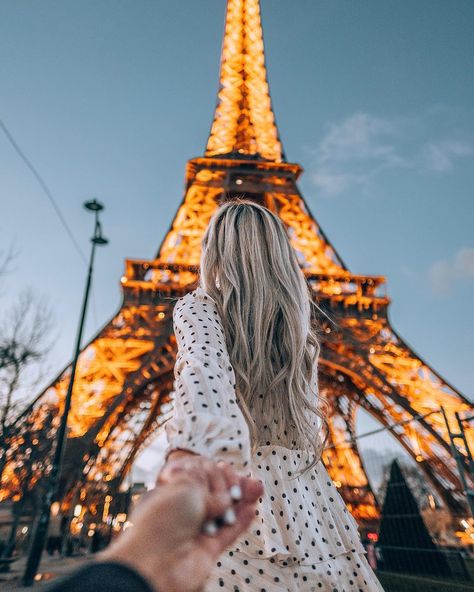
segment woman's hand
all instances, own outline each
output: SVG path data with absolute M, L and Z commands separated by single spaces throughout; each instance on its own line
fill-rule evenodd
M 239 499 L 239 485 L 240 479 L 230 466 L 222 462 L 216 463 L 204 456 L 181 450 L 176 450 L 171 452 L 165 465 L 158 478 L 157 484 L 174 483 L 184 478 L 190 479 L 206 488 L 211 495 L 213 505 L 212 512 L 215 516 L 223 516 L 233 500 Z

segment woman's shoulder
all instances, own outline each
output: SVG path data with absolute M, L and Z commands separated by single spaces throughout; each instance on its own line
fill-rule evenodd
M 187 310 L 195 308 L 204 308 L 208 307 L 214 309 L 216 308 L 216 304 L 213 298 L 208 294 L 205 291 L 201 286 L 199 286 L 186 294 L 177 300 L 175 306 L 175 311 L 183 310 Z
M 216 303 L 214 299 L 208 294 L 202 286 L 198 285 L 192 292 L 188 293 L 188 295 L 192 295 L 192 297 L 195 301 L 199 301 L 215 305 Z
M 176 304 L 173 311 L 173 319 L 176 325 L 184 324 L 189 327 L 192 326 L 201 326 L 205 329 L 209 329 L 209 324 L 221 333 L 223 330 L 219 313 L 214 299 L 199 286 L 177 300 Z
M 228 362 L 228 356 L 223 325 L 215 301 L 201 288 L 196 288 L 178 300 L 173 312 L 173 325 L 179 346 L 185 347 L 191 352 L 199 343 L 199 351 L 206 357 L 215 354 L 221 363 Z M 213 350 L 206 353 L 206 349 Z

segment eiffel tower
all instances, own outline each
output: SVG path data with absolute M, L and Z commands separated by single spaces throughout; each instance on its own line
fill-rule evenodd
M 184 197 L 154 260 L 126 260 L 122 281 L 123 301 L 120 310 L 81 352 L 77 373 L 61 485 L 62 496 L 70 500 L 75 487 L 80 499 L 95 499 L 97 504 L 123 481 L 136 457 L 156 435 L 170 414 L 176 344 L 172 326 L 172 310 L 176 299 L 197 286 L 200 242 L 213 211 L 224 201 L 241 195 L 264 205 L 281 217 L 316 300 L 334 322 L 323 322 L 323 339 L 320 366 L 320 390 L 330 403 L 330 438 L 323 460 L 355 518 L 367 524 L 377 519 L 378 509 L 356 441 L 355 419 L 358 408 L 362 408 L 388 430 L 417 462 L 444 503 L 455 514 L 465 513 L 464 495 L 451 452 L 448 432 L 439 408 L 443 406 L 454 426 L 455 414 L 472 408 L 468 400 L 423 361 L 392 328 L 387 313 L 390 302 L 384 291 L 384 277 L 353 275 L 319 226 L 296 185 L 303 168 L 286 160 L 273 112 L 266 72 L 259 0 L 228 0 L 221 60 L 219 89 L 216 109 L 204 156 L 188 161 Z M 29 407 L 11 440 L 2 483 L 2 497 L 20 498 L 22 489 L 20 466 L 27 463 L 31 448 L 25 448 L 25 429 L 45 436 L 54 432 L 55 422 L 50 420 L 63 406 L 70 371 L 67 367 Z

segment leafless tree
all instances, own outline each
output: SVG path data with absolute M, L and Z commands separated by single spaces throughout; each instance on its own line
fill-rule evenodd
M 17 301 L 4 314 L 0 321 L 0 438 L 2 438 L 8 425 L 15 414 L 19 412 L 21 408 L 32 394 L 32 390 L 42 377 L 42 372 L 46 357 L 51 347 L 52 315 L 48 305 L 43 300 L 35 298 L 30 291 L 22 292 Z
M 53 340 L 53 327 L 52 312 L 45 300 L 36 296 L 28 289 L 19 294 L 18 298 L 0 312 L 0 478 L 3 472 L 5 456 L 9 441 L 14 434 L 14 420 L 34 394 L 44 374 L 47 356 L 51 348 Z M 2 280 L 10 270 L 10 266 L 15 256 L 13 249 L 0 252 L 0 276 Z M 4 295 L 4 280 L 0 285 L 0 295 Z
M 19 522 L 26 505 L 34 503 L 34 495 L 39 476 L 44 475 L 50 446 L 50 439 L 42 436 L 46 434 L 47 427 L 39 427 L 27 417 L 20 421 L 16 420 L 36 392 L 45 373 L 47 357 L 53 343 L 53 325 L 51 309 L 44 299 L 34 295 L 31 290 L 24 290 L 11 304 L 0 311 L 0 482 L 8 462 L 14 462 L 10 486 L 17 486 L 13 496 L 13 519 L 9 536 L 3 549 L 2 558 L 10 557 L 15 546 L 16 533 Z M 5 297 L 5 277 L 11 269 L 11 265 L 16 254 L 12 248 L 7 251 L 0 252 L 0 296 Z M 22 442 L 21 450 L 17 449 L 15 458 L 11 458 L 11 444 L 16 440 Z
M 0 278 L 6 275 L 10 270 L 10 266 L 15 257 L 15 250 L 12 245 L 9 249 L 5 250 L 0 250 Z

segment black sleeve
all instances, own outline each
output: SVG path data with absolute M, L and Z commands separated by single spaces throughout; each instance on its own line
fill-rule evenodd
M 45 589 L 45 592 L 156 592 L 143 577 L 131 568 L 123 564 L 111 562 L 99 562 L 92 563 L 77 570 L 72 574 L 64 578 Z

